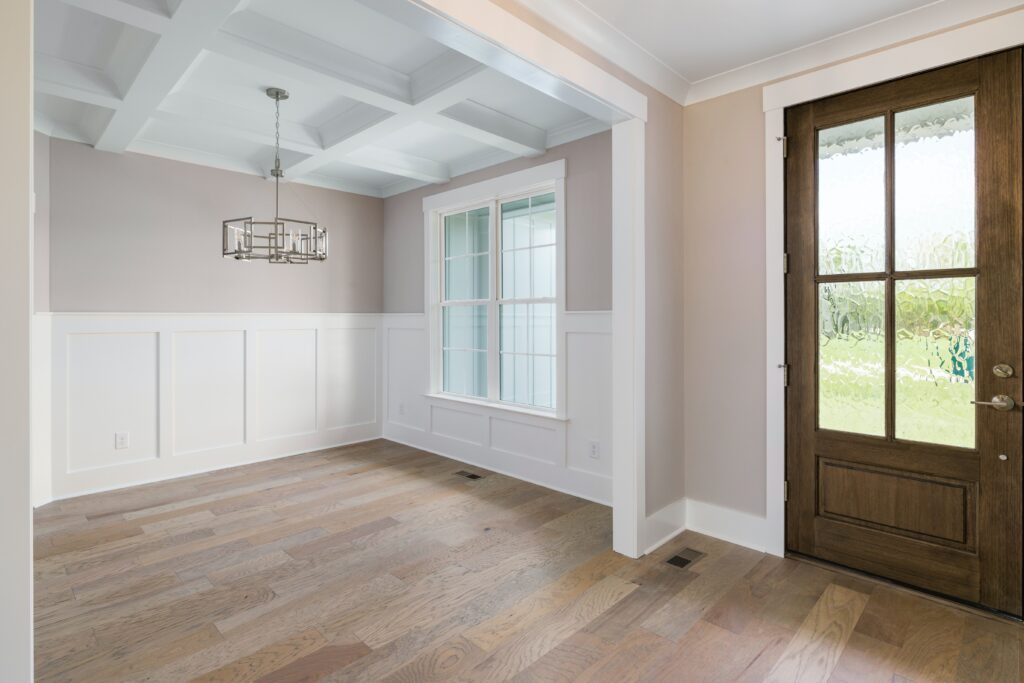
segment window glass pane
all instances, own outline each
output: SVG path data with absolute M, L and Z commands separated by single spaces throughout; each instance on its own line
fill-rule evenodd
M 554 192 L 541 195 L 531 198 L 532 242 L 533 246 L 547 245 L 556 243 L 555 215 Z
M 882 436 L 885 431 L 885 287 L 883 281 L 819 284 L 819 322 L 818 423 L 820 428 Z
M 482 254 L 489 252 L 489 207 L 483 207 L 469 212 L 467 216 L 468 240 L 468 249 L 470 253 Z
M 486 351 L 487 347 L 487 308 L 483 305 L 477 306 L 444 306 L 443 311 L 443 333 L 442 346 L 447 349 L 464 349 Z
M 487 396 L 487 353 L 480 351 L 450 350 L 443 350 L 443 370 L 444 392 L 483 398 Z
M 502 249 L 511 249 L 529 246 L 530 234 L 530 199 L 522 199 L 510 202 L 503 203 L 501 207 L 502 223 Z
M 451 215 L 445 217 L 445 233 L 444 237 L 446 257 L 461 256 L 467 254 L 467 215 L 463 213 Z
M 555 304 L 530 304 L 529 309 L 529 353 L 555 355 Z
M 531 356 L 532 381 L 530 401 L 530 405 L 549 408 L 554 407 L 554 389 L 555 385 L 554 372 L 554 358 L 546 356 Z
M 970 402 L 975 399 L 975 278 L 947 278 L 943 279 L 896 281 L 896 393 L 895 414 L 897 438 L 971 448 L 975 446 L 975 407 Z
M 489 260 L 487 254 L 473 256 L 464 256 L 445 260 L 445 301 L 473 300 L 480 300 L 489 298 Z
M 503 298 L 530 298 L 530 249 L 526 249 L 503 253 L 502 292 Z
M 974 96 L 895 114 L 895 261 L 897 270 L 910 270 L 973 267 L 975 263 L 975 117 Z
M 818 248 L 819 272 L 825 274 L 879 272 L 885 269 L 886 198 L 885 177 L 885 118 L 879 117 L 822 130 L 818 134 Z
M 532 272 L 532 298 L 552 298 L 556 297 L 555 286 L 555 245 L 531 248 Z

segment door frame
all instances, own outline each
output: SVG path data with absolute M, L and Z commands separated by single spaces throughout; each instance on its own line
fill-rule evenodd
M 788 107 L 944 66 L 976 57 L 1020 46 L 1024 32 L 1024 7 L 1017 10 L 912 42 L 768 85 L 763 88 L 763 108 L 765 119 L 766 352 L 765 363 L 766 389 L 766 514 L 763 534 L 766 553 L 781 556 L 785 554 L 785 347 L 785 204 L 784 111 Z

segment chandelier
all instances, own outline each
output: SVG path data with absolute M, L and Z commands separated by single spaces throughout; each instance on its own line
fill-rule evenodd
M 275 186 L 275 212 L 273 220 L 259 221 L 249 217 L 226 220 L 222 223 L 223 257 L 244 261 L 257 259 L 279 264 L 305 264 L 311 261 L 325 261 L 328 253 L 328 232 L 315 222 L 280 217 L 279 203 L 280 181 L 284 176 L 280 161 L 280 102 L 289 98 L 288 92 L 279 88 L 268 88 L 265 94 L 275 101 L 275 153 L 274 166 L 271 172 Z

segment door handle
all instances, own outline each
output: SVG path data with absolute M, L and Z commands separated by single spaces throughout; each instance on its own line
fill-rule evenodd
M 972 404 L 982 406 L 989 406 L 997 410 L 1005 412 L 1010 411 L 1014 408 L 1016 404 L 1013 398 L 1007 395 L 998 395 L 993 397 L 991 401 L 971 401 Z

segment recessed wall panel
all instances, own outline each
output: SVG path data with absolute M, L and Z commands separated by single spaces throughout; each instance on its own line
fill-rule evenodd
M 259 440 L 270 439 L 316 432 L 316 369 L 316 331 L 312 329 L 294 330 L 264 330 L 256 332 L 256 389 L 255 432 Z
M 173 337 L 173 369 L 174 451 L 176 455 L 240 444 L 245 441 L 245 333 L 241 331 L 176 332 Z
M 158 333 L 94 333 L 68 335 L 67 342 L 67 471 L 72 472 L 113 466 L 125 463 L 157 458 L 159 453 L 158 406 Z M 126 447 L 115 449 L 115 434 L 128 434 Z
M 327 329 L 323 334 L 321 359 L 324 367 L 321 375 L 325 383 L 324 402 L 324 418 L 328 429 L 372 422 L 376 421 L 376 328 L 371 328 Z

